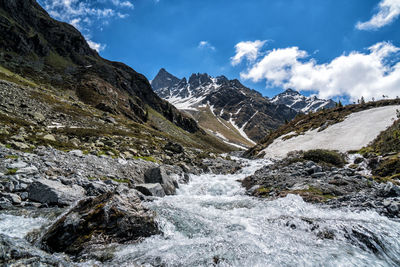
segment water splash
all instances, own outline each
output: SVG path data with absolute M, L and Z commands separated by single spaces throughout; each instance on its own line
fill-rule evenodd
M 328 208 L 306 203 L 298 196 L 292 195 L 272 201 L 261 200 L 244 195 L 244 190 L 236 180 L 246 177 L 262 166 L 271 163 L 263 161 L 253 161 L 237 175 L 217 175 L 207 174 L 191 177 L 190 184 L 182 185 L 177 195 L 165 197 L 147 204 L 156 213 L 164 235 L 153 236 L 138 244 L 121 247 L 111 265 L 129 266 L 133 264 L 173 266 L 278 266 L 364 266 L 373 264 L 375 266 L 395 266 L 400 264 L 400 223 L 391 220 L 372 211 L 360 213 L 342 210 L 333 210 Z

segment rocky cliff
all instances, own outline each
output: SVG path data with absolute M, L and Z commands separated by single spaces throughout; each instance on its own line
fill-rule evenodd
M 69 24 L 57 21 L 51 18 L 43 8 L 34 0 L 0 0 L 0 30 L 1 34 L 0 43 L 0 64 L 15 73 L 33 80 L 38 84 L 50 85 L 56 88 L 75 91 L 78 97 L 86 103 L 113 114 L 121 114 L 137 122 L 145 122 L 148 117 L 148 106 L 160 113 L 170 121 L 189 132 L 198 132 L 199 128 L 194 120 L 181 113 L 167 102 L 162 100 L 153 92 L 147 78 L 122 63 L 109 61 L 99 56 L 97 52 L 90 48 L 82 34 Z

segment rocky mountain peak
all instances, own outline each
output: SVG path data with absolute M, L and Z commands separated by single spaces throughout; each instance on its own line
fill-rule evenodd
M 163 88 L 170 87 L 180 82 L 180 79 L 179 79 L 165 70 L 164 68 L 161 68 L 158 73 L 153 80 L 152 79 L 151 85 L 156 88 Z
M 314 112 L 324 108 L 330 108 L 335 107 L 335 102 L 331 100 L 327 100 L 321 99 L 314 95 L 314 96 L 307 97 L 298 92 L 290 88 L 277 95 L 270 101 L 275 104 L 282 104 L 287 106 L 299 112 L 308 113 L 312 111 Z
M 199 87 L 199 86 L 209 84 L 213 82 L 211 78 L 208 74 L 204 73 L 202 74 L 198 73 L 196 74 L 192 74 L 189 79 L 189 83 L 193 89 L 194 88 Z

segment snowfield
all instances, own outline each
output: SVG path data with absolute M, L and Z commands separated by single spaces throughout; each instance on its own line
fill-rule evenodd
M 341 152 L 346 152 L 350 150 L 358 150 L 367 145 L 377 137 L 379 133 L 391 126 L 396 118 L 396 109 L 400 109 L 399 105 L 390 106 L 375 108 L 350 114 L 344 121 L 330 126 L 326 129 L 320 132 L 316 129 L 299 136 L 291 138 L 287 140 L 282 140 L 283 136 L 276 139 L 273 143 L 263 150 L 265 153 L 265 158 L 284 158 L 290 151 L 301 150 L 322 149 L 337 150 Z

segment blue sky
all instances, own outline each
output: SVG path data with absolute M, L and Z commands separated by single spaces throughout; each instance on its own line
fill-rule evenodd
M 213 76 L 224 75 L 230 78 L 239 78 L 246 86 L 260 91 L 263 95 L 272 96 L 286 88 L 291 87 L 306 94 L 317 94 L 321 97 L 330 98 L 345 98 L 353 101 L 362 95 L 367 98 L 378 98 L 383 95 L 394 97 L 400 94 L 400 64 L 398 47 L 400 47 L 400 0 L 263 0 L 203 0 L 199 1 L 179 0 L 96 0 L 89 1 L 71 0 L 38 0 L 53 17 L 73 24 L 80 30 L 96 49 L 100 50 L 100 55 L 110 60 L 122 61 L 151 80 L 162 66 L 178 77 L 188 77 L 192 72 L 208 73 Z M 231 60 L 236 56 L 237 61 Z

